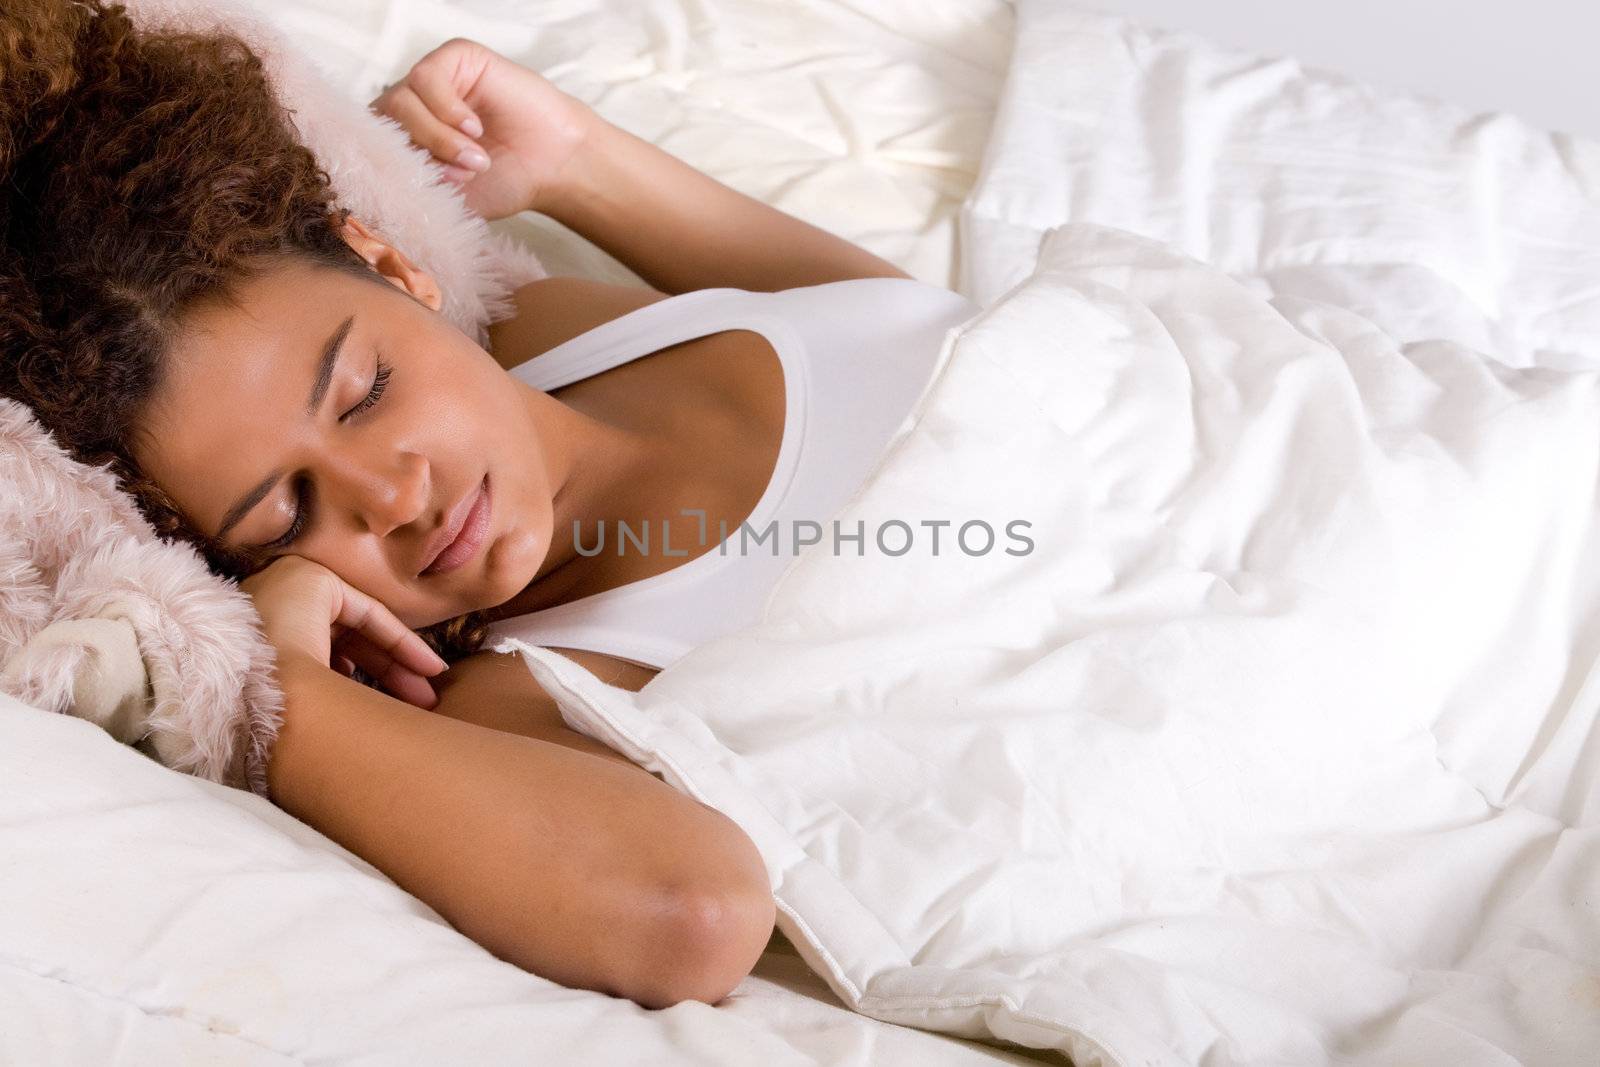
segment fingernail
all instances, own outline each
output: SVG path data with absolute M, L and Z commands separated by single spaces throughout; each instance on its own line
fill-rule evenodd
M 459 128 L 470 137 L 476 138 L 481 137 L 484 131 L 481 121 L 475 116 L 470 115 L 459 124 Z
M 469 145 L 461 149 L 456 158 L 456 162 L 475 171 L 484 171 L 490 168 L 490 159 L 482 150 L 475 146 Z

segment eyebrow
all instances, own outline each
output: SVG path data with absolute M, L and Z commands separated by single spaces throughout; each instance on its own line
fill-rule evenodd
M 308 416 L 314 415 L 321 405 L 329 389 L 340 351 L 352 327 L 354 315 L 345 318 L 329 337 L 323 348 L 313 386 L 305 409 Z M 257 505 L 270 493 L 284 474 L 283 468 L 279 468 L 270 473 L 240 499 L 226 514 L 215 538 L 219 542 Z

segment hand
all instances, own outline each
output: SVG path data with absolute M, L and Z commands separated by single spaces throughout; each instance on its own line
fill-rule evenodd
M 438 699 L 426 678 L 439 674 L 448 666 L 412 631 L 379 602 L 351 586 L 332 571 L 301 556 L 290 554 L 279 557 L 239 584 L 252 598 L 267 638 L 280 655 L 305 655 L 334 670 L 360 666 L 393 697 L 425 709 L 434 708 Z
M 385 89 L 368 107 L 397 121 L 418 146 L 428 150 L 443 167 L 446 179 L 461 186 L 469 208 L 490 220 L 528 209 L 538 210 L 559 182 L 567 166 L 599 119 L 587 105 L 561 91 L 540 75 L 471 40 L 456 37 L 421 58 L 400 81 Z

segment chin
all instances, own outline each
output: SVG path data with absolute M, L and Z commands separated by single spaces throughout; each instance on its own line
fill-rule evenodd
M 541 535 L 532 531 L 519 530 L 503 536 L 490 546 L 485 568 L 485 582 L 490 588 L 483 603 L 473 610 L 500 606 L 522 593 L 537 577 L 548 553 L 551 537 L 547 534 Z

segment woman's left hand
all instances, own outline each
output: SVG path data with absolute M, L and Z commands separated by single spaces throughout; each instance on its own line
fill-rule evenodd
M 425 642 L 378 601 L 350 585 L 328 568 L 298 555 L 285 554 L 242 581 L 239 586 L 252 597 L 266 637 L 281 656 L 305 656 L 326 667 L 346 673 L 345 664 L 357 665 L 394 697 L 429 711 L 437 704 L 437 697 L 427 679 L 444 671 L 447 665 Z

